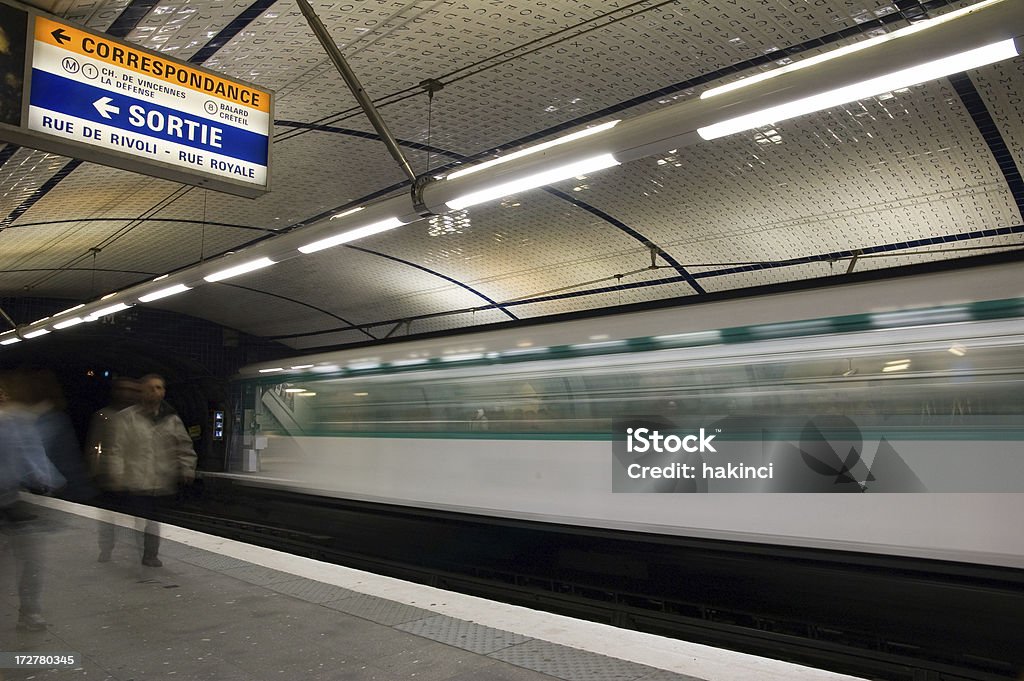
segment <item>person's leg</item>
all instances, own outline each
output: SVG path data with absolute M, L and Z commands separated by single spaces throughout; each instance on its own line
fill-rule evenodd
M 42 558 L 42 535 L 27 523 L 18 523 L 9 536 L 10 543 L 15 564 L 16 580 L 19 597 L 19 615 L 18 628 L 23 630 L 40 631 L 46 628 L 46 623 L 42 616 L 42 593 L 43 581 Z
M 118 527 L 110 509 L 119 509 L 132 508 L 131 503 L 123 492 L 105 491 L 100 495 L 98 510 L 100 514 L 97 527 L 97 537 L 99 552 L 99 562 L 105 562 L 110 561 L 112 552 L 116 545 L 116 534 Z

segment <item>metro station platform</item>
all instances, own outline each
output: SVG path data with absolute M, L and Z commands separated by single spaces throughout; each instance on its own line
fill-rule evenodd
M 39 632 L 17 630 L 18 602 L 8 536 L 0 539 L 0 653 L 79 654 L 74 666 L 0 669 L 0 681 L 74 679 L 125 681 L 151 679 L 242 681 L 298 680 L 391 681 L 632 681 L 743 680 L 832 681 L 852 677 L 489 601 L 299 557 L 162 524 L 161 568 L 141 566 L 134 517 L 36 496 L 37 530 L 42 552 L 44 616 L 50 626 Z M 116 524 L 118 544 L 109 563 L 97 562 L 99 521 Z

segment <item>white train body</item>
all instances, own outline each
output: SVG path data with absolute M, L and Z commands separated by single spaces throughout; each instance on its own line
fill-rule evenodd
M 1019 265 L 1002 265 L 747 299 L 390 343 L 249 366 L 241 374 L 243 429 L 228 475 L 237 479 L 321 495 L 483 515 L 631 531 L 1024 567 L 1024 534 L 1015 524 L 1024 514 L 1024 328 L 1013 301 L 1024 298 L 1024 280 Z M 612 420 L 666 414 L 711 427 L 740 418 L 804 420 L 819 414 L 852 419 L 862 430 L 860 471 L 853 482 L 875 492 L 869 474 L 888 442 L 928 491 L 849 494 L 773 491 L 772 482 L 710 483 L 705 493 L 614 492 L 616 468 L 611 431 Z M 980 302 L 1002 300 L 999 314 Z M 660 480 L 649 489 L 667 489 Z

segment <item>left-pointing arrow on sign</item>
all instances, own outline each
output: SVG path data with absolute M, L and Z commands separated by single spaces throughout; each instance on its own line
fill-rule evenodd
M 58 44 L 62 45 L 66 42 L 72 39 L 69 35 L 65 33 L 63 28 L 59 28 L 51 32 L 51 34 Z
M 112 119 L 111 113 L 115 114 L 119 113 L 119 108 L 115 106 L 111 105 L 112 99 L 109 97 L 102 97 L 94 102 L 93 105 L 100 115 L 107 119 Z

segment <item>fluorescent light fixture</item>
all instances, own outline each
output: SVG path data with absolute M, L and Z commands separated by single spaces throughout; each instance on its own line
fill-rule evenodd
M 49 329 L 41 329 L 23 334 L 24 339 L 29 339 L 37 337 L 48 334 L 51 332 Z
M 368 392 L 356 392 L 352 394 L 355 396 L 368 396 Z
M 300 393 L 307 392 L 306 389 L 300 388 L 288 388 L 283 392 L 288 393 Z
M 346 369 L 354 371 L 375 369 L 380 367 L 381 365 L 378 361 L 370 360 L 365 361 L 358 361 L 350 363 L 346 366 Z
M 23 340 L 15 335 L 10 335 L 10 337 L 3 339 L 5 340 L 0 341 L 0 345 L 8 345 L 20 342 Z
M 611 154 L 606 153 L 557 167 L 467 194 L 447 202 L 449 208 L 457 210 L 566 179 L 620 164 Z
M 261 369 L 260 368 L 259 373 L 270 373 L 279 372 L 284 370 L 283 367 L 273 367 L 275 368 L 271 368 Z
M 109 293 L 101 297 L 100 300 L 106 300 L 117 295 L 119 292 L 114 291 L 116 292 Z
M 82 303 L 57 313 L 53 316 L 59 316 L 76 310 L 82 308 L 86 304 Z
M 904 358 L 902 359 L 892 360 L 885 362 L 886 367 L 887 366 L 903 364 L 908 364 L 912 361 L 908 358 Z
M 81 317 L 75 317 L 58 323 L 53 324 L 54 329 L 60 330 L 71 327 L 87 321 Z
M 204 277 L 204 280 L 212 283 L 253 271 L 275 264 L 274 260 L 264 257 L 213 273 Z
M 1000 2 L 1005 0 L 986 0 L 986 1 L 947 13 L 939 17 L 915 23 L 907 27 L 836 49 L 771 70 L 763 72 L 705 91 L 700 95 L 700 99 L 706 99 L 735 90 L 785 74 L 829 61 L 838 57 L 844 56 L 940 25 Z
M 349 242 L 396 228 L 405 224 L 395 216 L 365 226 L 352 229 L 337 235 L 314 242 L 298 248 L 300 252 L 307 254 Z
M 124 303 L 117 303 L 91 313 L 86 319 L 86 321 L 94 321 L 102 317 L 107 316 L 127 309 L 132 306 Z
M 186 291 L 191 290 L 191 287 L 181 284 L 165 288 L 146 295 L 139 298 L 139 301 L 144 303 L 149 302 L 174 295 Z
M 958 357 L 962 357 L 966 355 L 967 349 L 963 344 L 955 343 L 948 348 L 948 352 Z
M 883 367 L 882 371 L 885 373 L 900 371 L 905 370 L 910 367 L 910 362 L 906 361 L 905 363 L 897 364 L 890 364 L 884 367 Z
M 155 282 L 160 281 L 169 277 L 169 274 L 163 274 L 153 279 L 152 282 Z
M 704 140 L 711 140 L 738 132 L 768 125 L 795 117 L 925 82 L 999 61 L 1016 57 L 1018 53 L 1013 39 L 1008 39 L 877 77 L 722 121 L 709 126 L 698 128 L 697 132 Z
M 537 145 L 532 146 L 516 152 L 463 169 L 455 171 L 447 175 L 445 179 L 450 180 L 467 175 L 513 160 L 520 158 L 572 141 L 586 137 L 609 129 L 618 124 L 621 120 L 613 120 L 597 126 L 592 127 Z
M 37 324 L 47 320 L 50 319 L 50 315 L 46 317 L 42 318 L 31 323 L 33 324 Z
M 317 392 L 300 392 L 302 393 L 297 393 L 296 396 L 305 397 L 316 396 Z
M 301 365 L 291 366 L 290 369 L 295 370 L 308 369 L 313 367 L 315 365 L 311 364 L 305 364 Z
M 365 208 L 361 206 L 344 211 L 340 213 L 336 214 L 330 218 L 331 220 L 348 216 L 363 210 Z

